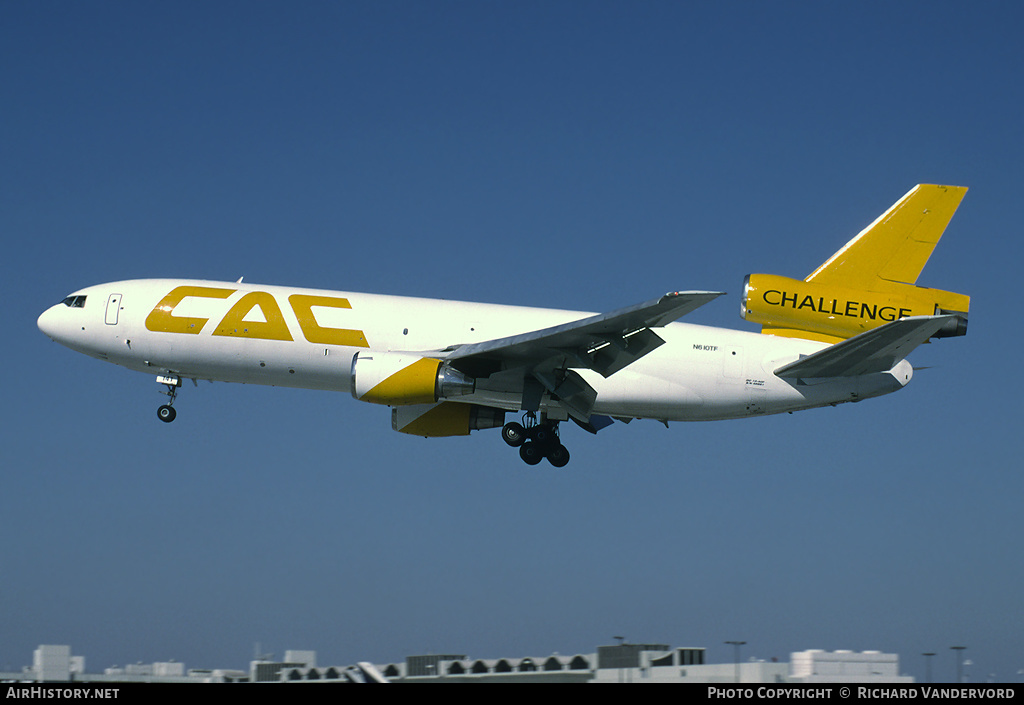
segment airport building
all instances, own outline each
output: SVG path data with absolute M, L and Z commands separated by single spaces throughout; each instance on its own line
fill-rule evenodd
M 253 660 L 248 671 L 226 669 L 186 669 L 183 663 L 174 661 L 106 668 L 103 673 L 86 673 L 84 657 L 72 655 L 69 645 L 43 645 L 34 651 L 32 664 L 15 673 L 0 673 L 4 681 L 117 683 L 140 682 L 250 682 L 323 683 L 329 682 L 458 683 L 556 682 L 565 683 L 752 683 L 769 684 L 792 683 L 866 683 L 887 684 L 914 683 L 913 677 L 899 675 L 899 656 L 875 651 L 860 652 L 811 650 L 792 653 L 790 662 L 751 660 L 735 663 L 706 663 L 704 647 L 674 647 L 664 644 L 620 644 L 598 647 L 596 652 L 567 655 L 530 656 L 492 659 L 473 659 L 464 654 L 435 654 L 408 656 L 403 662 L 383 664 L 360 663 L 348 666 L 319 666 L 315 651 L 286 651 L 283 661 Z

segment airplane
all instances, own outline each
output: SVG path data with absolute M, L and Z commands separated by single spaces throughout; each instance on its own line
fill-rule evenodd
M 121 281 L 78 289 L 38 318 L 38 328 L 56 342 L 92 357 L 156 376 L 169 400 L 156 412 L 160 421 L 171 422 L 177 417 L 174 402 L 184 379 L 217 381 L 348 392 L 359 401 L 391 407 L 393 430 L 425 437 L 469 435 L 470 431 L 501 427 L 501 438 L 531 466 L 547 459 L 555 468 L 567 465 L 570 455 L 560 439 L 559 423 L 570 420 L 593 434 L 617 421 L 652 419 L 663 422 L 738 419 L 854 402 L 900 390 L 910 381 L 914 370 L 905 357 L 929 339 L 966 335 L 970 296 L 917 286 L 917 279 L 967 191 L 963 186 L 918 185 L 803 280 L 756 273 L 745 277 L 740 316 L 762 326 L 760 333 L 682 323 L 677 320 L 723 294 L 710 291 L 679 291 L 604 314 L 249 284 L 169 279 Z M 521 413 L 521 420 L 505 422 L 508 413 Z

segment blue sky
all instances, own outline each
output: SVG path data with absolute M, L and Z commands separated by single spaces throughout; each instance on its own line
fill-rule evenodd
M 1024 566 L 1022 554 L 1024 478 L 1014 434 L 1021 419 L 1020 327 L 1012 315 L 1022 253 L 1020 230 L 1022 73 L 1018 43 L 1024 12 L 1014 3 L 575 3 L 97 3 L 35 2 L 0 7 L 2 280 L 6 316 L 0 508 L 0 668 L 21 667 L 39 643 L 70 643 L 93 670 L 127 662 L 179 659 L 191 667 L 244 667 L 259 641 L 264 651 L 315 648 L 324 663 L 385 662 L 428 651 L 487 657 L 587 652 L 613 638 L 708 647 L 711 661 L 731 660 L 727 639 L 745 639 L 744 657 L 787 659 L 791 651 L 811 648 L 897 651 L 903 672 L 924 677 L 923 651 L 936 651 L 935 678 L 953 678 L 952 644 L 968 645 L 972 679 L 1012 679 L 1024 665 Z M 388 412 L 336 394 L 215 384 L 183 389 L 172 426 L 155 419 L 159 387 L 149 378 L 75 354 L 49 341 L 34 326 L 40 311 L 81 286 L 127 278 L 190 277 L 604 311 L 684 288 L 729 291 L 689 321 L 753 330 L 737 316 L 742 277 L 753 271 L 804 277 L 916 183 L 963 184 L 971 189 L 918 283 L 972 295 L 970 335 L 919 348 L 910 359 L 924 370 L 900 394 L 855 405 L 731 423 L 615 426 L 595 438 L 566 428 L 572 462 L 565 470 L 529 469 L 490 431 L 464 439 L 416 439 L 391 432 Z

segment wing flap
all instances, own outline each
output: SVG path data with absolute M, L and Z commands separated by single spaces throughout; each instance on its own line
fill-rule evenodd
M 563 375 L 557 375 L 553 372 L 543 371 L 535 371 L 533 375 L 567 412 L 573 418 L 579 422 L 587 423 L 590 419 L 592 410 L 597 398 L 597 392 L 577 373 L 568 369 Z
M 847 377 L 888 371 L 944 326 L 955 320 L 956 316 L 946 315 L 942 316 L 921 316 L 904 318 L 838 343 L 775 370 L 777 376 L 790 379 L 805 378 Z

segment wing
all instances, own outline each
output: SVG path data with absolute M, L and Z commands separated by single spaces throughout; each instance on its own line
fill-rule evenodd
M 921 316 L 904 318 L 840 342 L 775 370 L 776 376 L 793 379 L 804 378 L 846 377 L 888 371 L 917 347 L 950 322 L 956 320 L 957 316 Z
M 462 345 L 434 354 L 455 367 L 469 371 L 478 379 L 484 371 L 494 387 L 507 387 L 523 391 L 523 410 L 536 411 L 544 392 L 548 392 L 575 419 L 587 423 L 597 394 L 573 368 L 592 369 L 607 378 L 665 343 L 652 329 L 664 326 L 719 296 L 722 292 L 669 292 L 654 300 L 545 329 L 479 343 Z
M 567 367 L 590 368 L 608 377 L 665 343 L 651 330 L 676 320 L 722 294 L 718 292 L 675 292 L 666 294 L 658 299 L 546 329 L 479 343 L 458 346 L 443 357 L 449 362 L 471 358 L 485 358 L 513 361 L 519 364 L 543 360 L 552 356 L 565 356 Z

